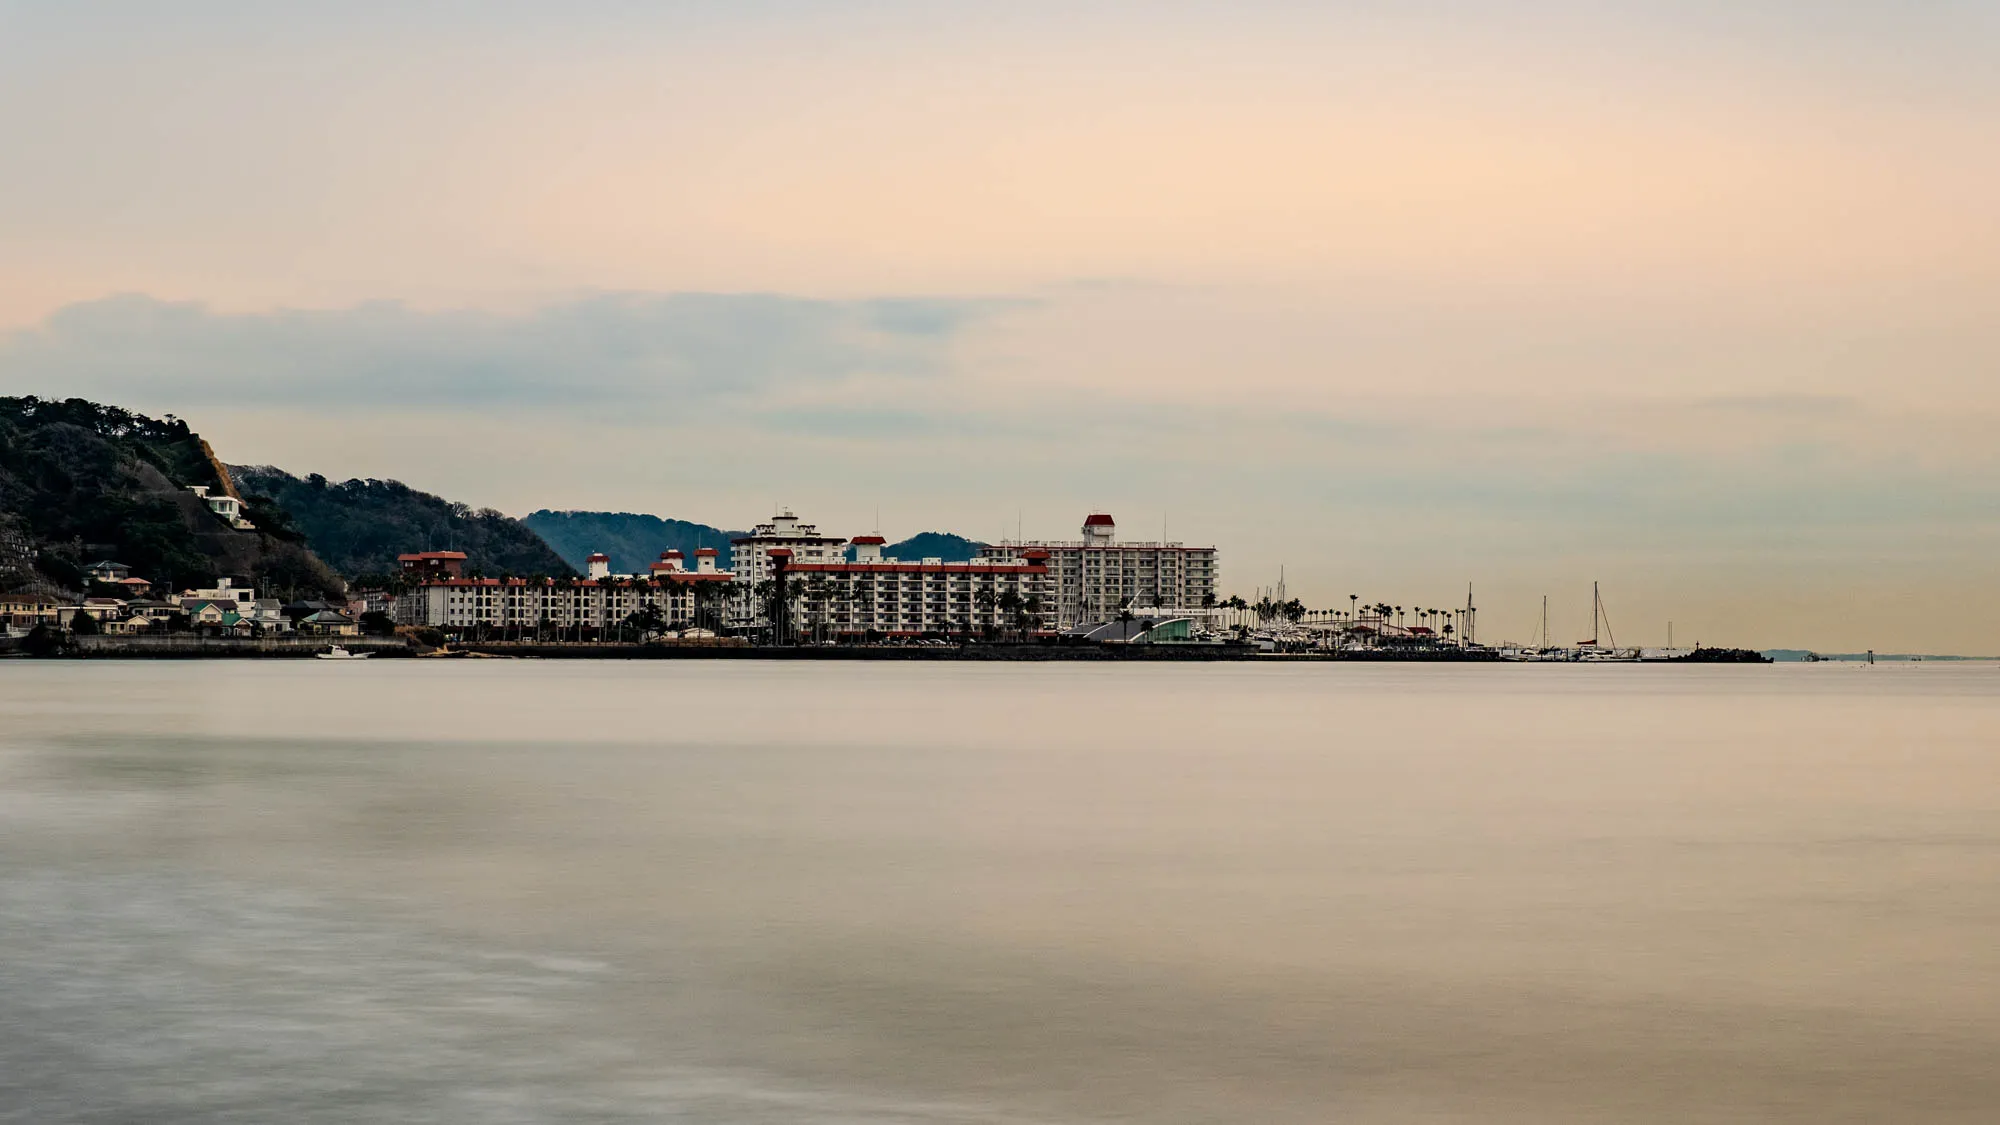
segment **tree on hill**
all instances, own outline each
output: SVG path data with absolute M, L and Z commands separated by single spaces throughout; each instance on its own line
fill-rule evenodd
M 179 418 L 158 419 L 81 399 L 0 398 L 0 511 L 8 514 L 0 533 L 0 578 L 11 590 L 46 584 L 81 590 L 84 566 L 110 554 L 164 591 L 226 575 L 260 582 L 277 573 L 299 590 L 337 592 L 341 581 L 300 545 L 263 531 L 239 531 L 224 523 L 187 489 L 194 485 L 227 494 L 232 484 L 206 444 Z M 31 559 L 32 572 L 23 571 L 21 558 Z
M 575 569 L 583 570 L 589 554 L 601 552 L 609 556 L 613 572 L 641 574 L 667 550 L 679 550 L 691 562 L 697 549 L 705 547 L 720 550 L 726 558 L 731 540 L 749 533 L 647 514 L 592 511 L 556 511 L 544 509 L 531 513 L 521 521 L 540 536 Z
M 396 480 L 353 479 L 337 484 L 316 473 L 300 478 L 272 466 L 238 466 L 230 470 L 242 487 L 285 514 L 283 527 L 302 537 L 312 550 L 343 575 L 392 574 L 398 570 L 397 555 L 430 550 L 458 550 L 468 555 L 465 570 L 489 575 L 542 573 L 567 576 L 573 569 L 526 525 L 491 508 L 479 509 L 414 489 Z
M 984 544 L 955 534 L 935 532 L 921 532 L 909 538 L 883 547 L 885 556 L 909 561 L 927 558 L 938 558 L 945 562 L 967 562 L 976 557 Z M 850 558 L 853 551 L 849 548 Z

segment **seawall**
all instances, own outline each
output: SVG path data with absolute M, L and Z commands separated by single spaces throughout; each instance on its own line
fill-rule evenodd
M 83 658 L 310 658 L 335 644 L 357 653 L 400 656 L 410 655 L 409 647 L 402 638 L 313 638 L 291 637 L 261 638 L 209 638 L 186 635 L 158 636 L 98 636 L 71 637 L 66 655 Z

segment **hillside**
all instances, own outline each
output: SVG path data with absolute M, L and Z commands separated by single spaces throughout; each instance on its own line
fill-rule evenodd
M 646 514 L 539 510 L 522 520 L 572 565 L 582 570 L 590 553 L 602 552 L 609 556 L 615 573 L 641 573 L 667 549 L 678 549 L 691 558 L 696 547 L 714 547 L 722 552 L 721 564 L 728 567 L 730 542 L 749 532 L 725 530 L 704 524 Z M 981 544 L 953 534 L 925 532 L 884 548 L 886 556 L 904 559 L 940 558 L 946 561 L 966 561 L 975 556 Z
M 467 553 L 467 573 L 566 576 L 574 573 L 565 560 L 524 523 L 492 509 L 477 509 L 411 488 L 397 480 L 353 479 L 336 484 L 315 473 L 301 479 L 272 466 L 237 466 L 230 469 L 245 489 L 268 496 L 288 515 L 311 549 L 339 572 L 350 577 L 394 573 L 398 554 L 429 550 L 455 550 Z
M 615 573 L 641 573 L 667 549 L 678 549 L 691 559 L 699 546 L 719 549 L 724 567 L 728 564 L 730 541 L 748 532 L 719 529 L 708 525 L 645 514 L 544 510 L 533 512 L 522 521 L 573 566 L 582 569 L 588 556 L 595 551 L 609 555 Z
M 884 547 L 884 555 L 906 561 L 917 561 L 927 558 L 937 558 L 947 562 L 965 562 L 975 557 L 983 544 L 951 533 L 923 532 L 902 541 Z
M 339 579 L 287 527 L 283 516 L 257 497 L 244 497 L 206 443 L 178 418 L 157 419 L 80 399 L 56 401 L 27 397 L 0 397 L 0 589 L 81 590 L 83 565 L 107 558 L 125 563 L 162 590 L 179 589 L 225 576 L 248 579 L 280 596 L 331 594 L 343 587 Z M 255 530 L 234 530 L 188 488 L 203 485 L 217 495 L 238 496 Z

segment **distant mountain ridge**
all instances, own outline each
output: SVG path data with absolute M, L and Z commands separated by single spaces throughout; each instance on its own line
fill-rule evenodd
M 648 514 L 546 509 L 533 512 L 521 521 L 538 534 L 571 565 L 582 570 L 589 555 L 599 551 L 609 556 L 614 573 L 641 573 L 666 550 L 675 548 L 691 559 L 697 547 L 714 547 L 721 552 L 720 565 L 729 566 L 731 542 L 750 533 Z M 931 558 L 962 562 L 973 558 L 983 544 L 949 533 L 925 532 L 885 547 L 884 554 L 908 561 Z
M 920 561 L 927 558 L 936 558 L 946 562 L 965 562 L 975 557 L 984 544 L 952 533 L 922 532 L 907 539 L 885 546 L 883 555 L 905 561 Z M 847 554 L 852 558 L 854 550 L 850 547 Z
M 230 470 L 246 491 L 266 495 L 285 512 L 313 550 L 337 570 L 349 577 L 395 573 L 398 555 L 428 550 L 456 550 L 466 553 L 468 573 L 564 576 L 574 573 L 568 562 L 536 533 L 520 521 L 492 509 L 478 509 L 409 487 L 396 480 L 354 479 L 336 484 L 315 473 L 301 478 L 272 466 L 233 466 Z
M 691 561 L 695 550 L 704 546 L 720 551 L 720 565 L 727 567 L 731 540 L 749 534 L 695 522 L 664 518 L 650 514 L 571 510 L 561 511 L 542 509 L 525 516 L 522 523 L 540 536 L 573 567 L 583 571 L 589 554 L 601 552 L 609 556 L 614 573 L 640 574 L 666 550 L 678 549 Z

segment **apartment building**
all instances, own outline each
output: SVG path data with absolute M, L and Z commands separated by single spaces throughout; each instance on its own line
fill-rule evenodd
M 844 537 L 820 535 L 815 524 L 803 522 L 790 509 L 783 509 L 769 521 L 755 526 L 750 535 L 732 541 L 731 568 L 736 580 L 731 597 L 730 622 L 733 627 L 746 628 L 762 623 L 764 615 L 755 591 L 755 585 L 770 578 L 780 557 L 791 563 L 831 564 L 844 561 L 847 541 Z
M 1065 631 L 1087 623 L 1112 621 L 1123 608 L 1200 616 L 1214 604 L 1217 585 L 1217 550 L 1214 546 L 1198 547 L 1172 542 L 1122 542 L 1117 539 L 1115 521 L 1109 514 L 1095 513 L 1085 519 L 1080 540 L 1003 543 L 982 548 L 981 561 L 1023 557 L 1038 551 L 1047 568 L 1047 600 L 1052 626 Z
M 714 568 L 692 572 L 675 568 L 660 568 L 647 578 L 625 576 L 531 582 L 522 578 L 431 578 L 413 586 L 395 600 L 394 618 L 398 624 L 458 630 L 478 626 L 531 634 L 544 629 L 603 629 L 615 627 L 649 605 L 657 609 L 663 622 L 673 628 L 696 620 L 697 611 L 708 612 L 709 599 L 697 593 L 698 586 L 715 589 L 720 603 L 734 575 Z
M 859 536 L 851 541 L 856 556 L 853 561 L 787 561 L 786 574 L 803 591 L 794 601 L 793 619 L 802 634 L 826 637 L 881 635 L 891 637 L 1013 631 L 1024 626 L 1031 631 L 1045 631 L 1049 623 L 1045 608 L 1047 571 L 1039 552 L 950 563 L 937 559 L 907 561 L 884 557 L 882 536 Z

